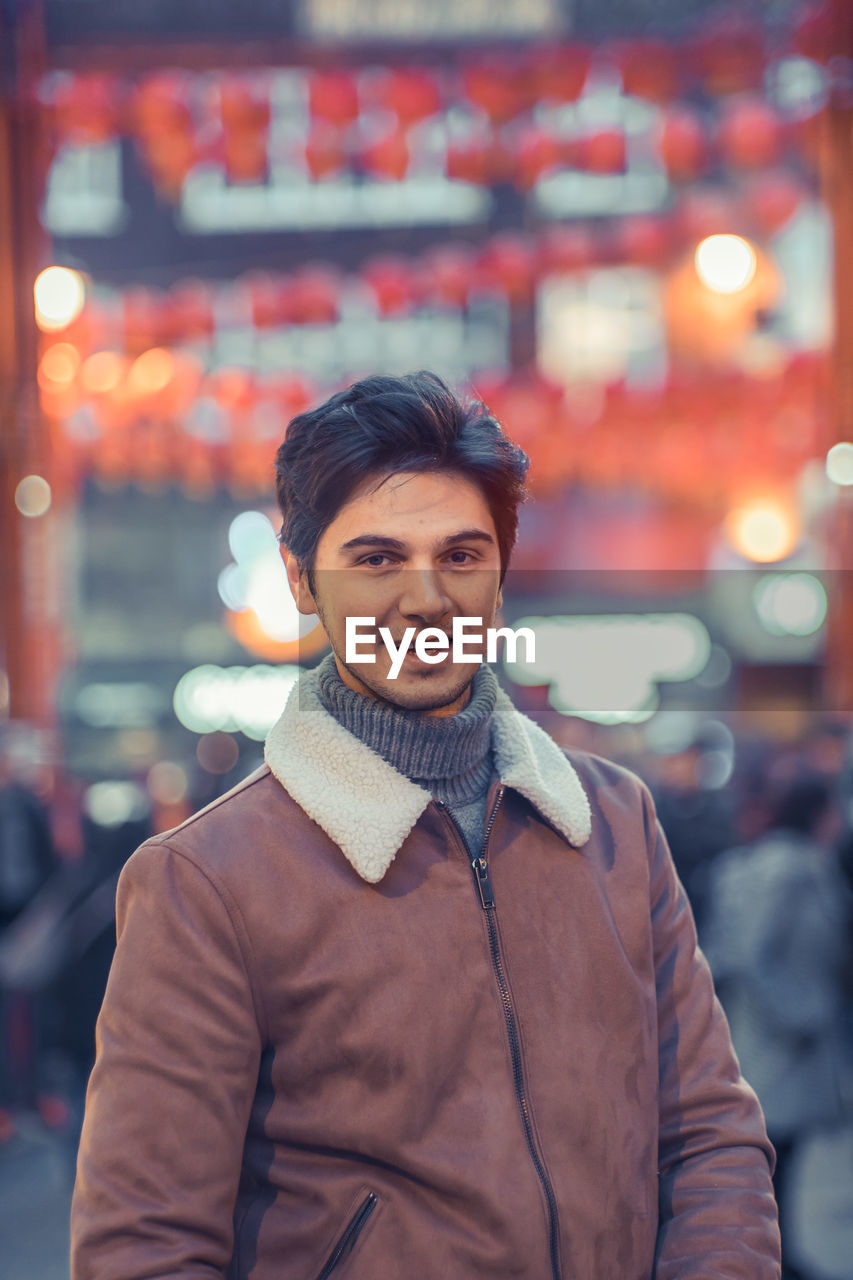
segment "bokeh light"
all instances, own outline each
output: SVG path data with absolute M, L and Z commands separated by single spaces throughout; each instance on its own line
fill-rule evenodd
M 694 261 L 697 273 L 704 284 L 714 292 L 725 294 L 735 293 L 745 288 L 755 276 L 757 265 L 757 256 L 751 244 L 742 237 L 731 234 L 715 234 L 705 238 L 695 250 Z
M 793 551 L 799 538 L 799 526 L 793 512 L 780 501 L 769 499 L 757 499 L 732 511 L 726 521 L 726 530 L 733 547 L 745 558 L 762 564 L 783 559 Z
M 82 275 L 77 271 L 59 266 L 51 266 L 42 271 L 34 282 L 34 294 L 36 323 L 43 332 L 50 332 L 65 328 L 79 316 L 85 303 L 86 290 Z
M 757 614 L 763 626 L 770 634 L 777 635 L 806 636 L 814 634 L 823 624 L 826 618 L 828 605 L 826 592 L 821 581 L 809 572 L 792 573 L 772 573 L 760 579 L 753 590 L 753 598 Z
M 847 442 L 840 442 L 830 448 L 826 457 L 826 474 L 830 481 L 839 486 L 848 486 L 853 485 L 853 443 Z
M 85 391 L 92 395 L 105 394 L 116 389 L 121 382 L 126 362 L 125 358 L 113 351 L 104 350 L 93 353 L 85 360 L 80 370 L 80 383 Z
M 62 342 L 51 345 L 43 355 L 38 368 L 37 379 L 40 387 L 44 392 L 61 391 L 68 387 L 74 380 L 80 367 L 80 354 L 76 347 L 69 343 Z
M 148 771 L 146 783 L 149 794 L 155 802 L 165 805 L 176 805 L 186 798 L 189 787 L 189 781 L 185 769 L 177 762 L 165 760 L 156 762 Z
M 22 515 L 32 518 L 43 516 L 49 510 L 52 500 L 52 492 L 49 484 L 43 477 L 34 474 L 24 477 L 18 484 L 15 491 L 15 503 L 18 510 Z
M 236 739 L 230 734 L 223 731 L 217 731 L 203 735 L 196 746 L 196 755 L 199 763 L 206 772 L 216 775 L 224 775 L 234 768 L 239 759 L 239 746 Z
M 165 390 L 175 373 L 175 361 L 171 352 L 164 348 L 154 347 L 142 353 L 132 364 L 128 374 L 128 390 L 137 395 L 150 395 Z

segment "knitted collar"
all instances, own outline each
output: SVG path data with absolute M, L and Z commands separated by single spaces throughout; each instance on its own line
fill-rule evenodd
M 425 786 L 441 781 L 451 784 L 458 780 L 462 786 L 473 778 L 476 792 L 478 775 L 489 777 L 490 723 L 499 686 L 491 668 L 484 663 L 474 672 L 469 703 L 455 715 L 438 717 L 398 708 L 387 702 L 369 697 L 348 687 L 341 679 L 332 653 L 316 668 L 320 696 L 326 710 L 351 733 L 365 743 L 399 772 Z
M 330 836 L 362 878 L 373 884 L 381 880 L 406 837 L 432 799 L 429 791 L 410 781 L 347 730 L 323 707 L 316 671 L 304 672 L 289 696 L 282 715 L 269 732 L 265 748 L 265 759 L 273 775 L 312 819 Z M 505 693 L 498 688 L 492 720 L 492 738 L 496 771 L 503 784 L 520 792 L 576 848 L 589 838 L 591 820 L 588 800 L 576 772 L 554 741 L 537 725 L 517 711 Z

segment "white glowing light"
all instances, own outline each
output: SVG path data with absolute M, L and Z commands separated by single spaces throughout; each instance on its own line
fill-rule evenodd
M 772 635 L 806 636 L 814 634 L 823 624 L 826 618 L 828 605 L 826 593 L 822 584 L 814 575 L 804 572 L 771 574 L 761 578 L 753 590 L 753 599 L 758 616 L 765 629 Z
M 826 474 L 830 481 L 839 486 L 848 486 L 853 485 L 853 443 L 847 442 L 840 442 L 830 448 L 826 457 Z
M 64 329 L 81 314 L 85 301 L 85 283 L 79 272 L 61 266 L 51 266 L 42 271 L 35 280 L 33 288 L 37 326 L 43 331 L 48 332 Z
M 296 665 L 221 668 L 212 664 L 205 664 L 189 671 L 178 681 L 173 698 L 175 714 L 181 723 L 191 731 L 202 734 L 221 730 L 227 732 L 239 731 L 255 740 L 262 740 L 280 715 L 288 695 L 301 670 Z
M 15 503 L 18 510 L 22 515 L 32 518 L 43 516 L 49 510 L 52 500 L 52 494 L 50 486 L 44 478 L 38 475 L 30 475 L 23 478 L 18 484 L 15 491 Z
M 605 724 L 640 723 L 652 717 L 659 704 L 658 682 L 691 680 L 703 671 L 711 651 L 710 637 L 702 622 L 691 614 L 664 614 L 588 616 L 558 616 L 547 618 L 525 618 L 513 625 L 530 627 L 536 635 L 536 660 L 504 664 L 512 680 L 525 685 L 550 685 L 549 703 L 560 712 Z
M 714 234 L 703 240 L 696 249 L 694 259 L 697 273 L 704 284 L 715 292 L 726 294 L 735 293 L 745 288 L 754 277 L 757 265 L 756 254 L 751 244 L 740 236 L 729 234 Z
M 218 578 L 218 592 L 225 606 L 233 611 L 252 609 L 261 628 L 272 640 L 283 643 L 296 642 L 315 628 L 320 620 L 314 615 L 303 615 L 299 613 L 289 587 L 274 527 L 266 515 L 257 511 L 246 511 L 234 518 L 229 529 L 228 539 L 234 562 L 223 569 Z
M 125 781 L 106 781 L 93 784 L 84 794 L 83 803 L 84 810 L 91 820 L 101 827 L 117 827 L 131 821 L 137 821 L 145 817 L 148 811 L 148 805 L 145 793 L 137 784 Z
M 780 560 L 789 555 L 795 548 L 799 535 L 798 523 L 790 509 L 779 501 L 756 499 L 730 513 L 726 523 L 728 535 L 736 550 L 746 558 L 762 564 Z

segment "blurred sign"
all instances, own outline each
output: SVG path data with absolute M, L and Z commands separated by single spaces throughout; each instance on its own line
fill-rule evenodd
M 526 0 L 522 5 L 516 0 L 432 0 L 428 5 L 421 0 L 302 0 L 299 23 L 302 33 L 313 38 L 324 39 L 356 38 L 371 39 L 431 39 L 444 41 L 462 37 L 480 37 L 493 38 L 551 34 L 568 29 L 570 8 L 564 0 Z

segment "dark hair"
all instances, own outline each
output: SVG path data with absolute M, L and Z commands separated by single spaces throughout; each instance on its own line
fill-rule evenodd
M 498 422 L 479 401 L 464 406 L 436 374 L 424 371 L 400 377 L 372 376 L 354 383 L 319 406 L 292 419 L 276 455 L 276 494 L 283 518 L 280 540 L 310 572 L 320 537 L 357 486 L 372 476 L 401 472 L 455 471 L 479 487 L 488 503 L 497 533 L 503 579 L 517 534 L 518 506 L 525 496 L 524 482 L 529 464 L 528 456 L 504 434 Z

